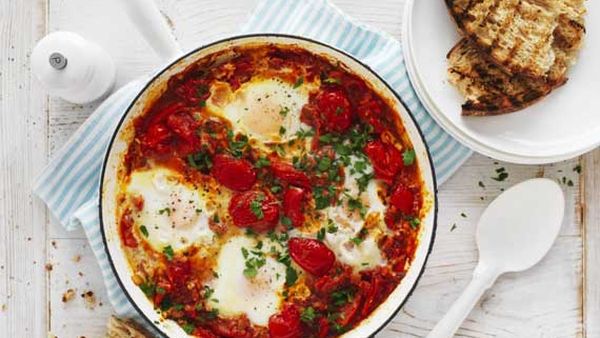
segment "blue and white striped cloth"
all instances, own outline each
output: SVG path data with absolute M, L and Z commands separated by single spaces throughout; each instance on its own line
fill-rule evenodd
M 401 97 L 411 111 L 424 134 L 432 156 L 438 183 L 442 183 L 454 173 L 472 153 L 449 136 L 431 118 L 418 100 L 407 75 L 400 43 L 387 34 L 356 22 L 325 0 L 261 0 L 248 22 L 243 28 L 243 33 L 269 32 L 304 36 L 330 44 L 353 55 L 367 64 L 385 79 Z M 91 247 L 98 260 L 107 288 L 109 300 L 119 315 L 139 318 L 120 288 L 110 267 L 102 240 L 99 224 L 98 194 L 100 171 L 107 145 L 118 121 L 144 83 L 138 80 L 122 88 L 105 101 L 78 130 L 47 166 L 35 184 L 34 191 L 47 205 L 53 216 L 69 231 L 81 225 L 89 239 Z

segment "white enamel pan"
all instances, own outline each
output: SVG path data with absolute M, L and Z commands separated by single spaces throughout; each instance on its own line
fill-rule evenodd
M 383 80 L 367 66 L 344 52 L 322 43 L 299 37 L 274 34 L 263 34 L 240 36 L 230 38 L 199 47 L 187 53 L 182 53 L 179 49 L 155 4 L 147 0 L 129 0 L 122 2 L 132 19 L 146 39 L 164 61 L 166 65 L 151 78 L 137 96 L 120 121 L 107 150 L 102 172 L 100 190 L 101 228 L 108 256 L 118 281 L 129 300 L 144 319 L 162 335 L 168 337 L 187 337 L 186 333 L 175 323 L 161 318 L 145 295 L 132 281 L 132 269 L 128 263 L 120 241 L 116 218 L 117 172 L 128 144 L 133 138 L 132 120 L 143 113 L 149 102 L 165 89 L 169 78 L 183 71 L 187 66 L 208 55 L 237 46 L 260 43 L 297 46 L 335 61 L 339 61 L 372 85 L 376 91 L 394 105 L 394 109 L 398 112 L 415 149 L 426 192 L 427 202 L 430 206 L 422 221 L 418 245 L 414 259 L 405 277 L 384 303 L 379 306 L 372 314 L 344 336 L 362 338 L 371 336 L 383 328 L 395 315 L 413 291 L 423 271 L 434 240 L 437 212 L 436 184 L 431 158 L 421 132 L 411 114 L 401 100 Z

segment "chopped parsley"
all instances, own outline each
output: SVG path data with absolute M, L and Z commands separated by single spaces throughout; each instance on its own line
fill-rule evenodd
M 322 229 L 318 229 L 320 230 L 318 231 L 316 236 L 319 241 L 323 241 L 325 237 L 326 229 L 324 228 L 320 228 Z
M 254 278 L 258 274 L 258 270 L 266 264 L 266 260 L 263 253 L 259 250 L 253 250 L 249 252 L 247 249 L 242 247 L 242 254 L 245 260 L 245 268 L 243 271 L 244 276 L 248 278 Z
M 167 245 L 169 246 L 164 247 L 162 253 L 163 251 L 163 253 L 167 259 L 167 260 L 171 261 L 173 259 L 174 255 L 174 251 L 171 245 Z
M 296 136 L 299 138 L 305 138 L 314 136 L 314 131 L 311 129 L 306 130 L 302 128 L 301 128 L 296 132 Z
M 507 177 L 508 179 L 509 174 L 506 172 L 504 167 L 502 167 L 495 170 L 498 175 L 497 177 L 491 177 L 492 179 L 497 181 L 499 182 L 504 181 Z
M 581 173 L 582 169 L 581 165 L 580 164 L 576 165 L 573 169 L 573 171 L 577 172 L 579 174 Z
M 161 216 L 162 215 L 166 213 L 169 217 L 171 214 L 171 209 L 169 207 L 165 207 L 165 208 L 158 210 L 158 212 Z
M 261 168 L 269 166 L 271 164 L 269 159 L 268 159 L 265 157 L 259 157 L 255 163 L 255 167 L 257 168 Z
M 345 194 L 346 198 L 347 196 L 347 202 L 349 210 L 352 211 L 358 210 L 363 219 L 366 215 L 367 209 L 362 203 L 362 202 L 359 198 L 355 198 L 346 193 Z
M 281 224 L 287 227 L 291 226 L 292 224 L 292 223 L 291 219 L 285 216 L 282 216 L 280 220 Z
M 194 325 L 190 323 L 186 323 L 182 325 L 182 329 L 189 335 L 193 333 L 193 332 L 196 328 L 195 325 Z
M 414 229 L 418 228 L 421 222 L 419 218 L 415 217 L 413 217 L 409 219 L 409 225 Z
M 303 78 L 302 76 L 298 78 L 294 84 L 293 88 L 297 88 L 301 86 L 304 82 L 304 76 Z
M 280 126 L 279 133 L 280 136 L 283 136 L 286 132 L 286 128 L 282 126 Z
M 138 286 L 140 287 L 140 288 L 147 297 L 152 297 L 155 295 L 156 291 L 156 286 L 154 283 L 150 282 L 144 282 Z
M 332 78 L 328 77 L 323 80 L 323 83 L 328 84 L 340 84 L 341 82 L 341 80 L 336 78 Z
M 290 111 L 289 107 L 284 107 L 280 110 L 279 114 L 281 114 L 279 115 L 285 118 L 288 114 Z
M 286 268 L 286 277 L 285 284 L 286 286 L 290 286 L 294 284 L 297 280 L 298 278 L 298 274 L 296 270 L 290 265 L 289 264 Z
M 276 193 L 277 193 L 281 192 L 283 188 L 282 187 L 278 185 L 275 185 L 270 188 L 271 192 Z
M 311 306 L 304 308 L 301 314 L 300 318 L 303 322 L 308 323 L 312 323 L 314 320 L 316 316 L 316 312 Z
M 364 241 L 364 239 L 359 237 L 354 237 L 350 239 L 354 244 L 358 246 L 359 245 Z
M 250 205 L 250 209 L 252 213 L 256 216 L 256 218 L 260 220 L 264 218 L 264 213 L 262 207 L 262 203 L 264 199 L 264 195 L 260 194 L 255 199 L 251 201 Z
M 208 172 L 212 167 L 212 161 L 210 156 L 205 147 L 202 151 L 192 154 L 188 155 L 187 160 L 188 164 L 192 167 L 204 173 L 208 173 Z
M 409 150 L 405 150 L 402 155 L 403 159 L 403 162 L 405 166 L 409 166 L 413 164 L 415 160 L 416 155 L 414 149 L 407 149 Z
M 478 184 L 479 187 L 484 188 L 485 188 L 485 186 L 483 182 L 481 181 L 479 181 Z
M 337 307 L 343 306 L 352 300 L 354 296 L 354 291 L 351 289 L 345 288 L 347 289 L 342 289 L 332 292 L 330 296 L 333 305 Z
M 235 157 L 240 158 L 243 154 L 244 151 L 248 145 L 248 137 L 245 135 L 241 134 L 236 137 L 235 136 L 231 130 L 229 130 L 227 134 L 227 135 L 229 142 L 230 148 L 229 150 L 231 154 Z
M 141 225 L 140 228 L 139 227 L 141 233 L 146 237 L 150 236 L 149 235 L 148 231 L 146 227 L 147 226 Z
M 326 156 L 325 156 L 321 158 L 320 158 L 317 163 L 317 169 L 321 172 L 323 172 L 327 170 L 331 167 L 332 163 L 332 159 Z

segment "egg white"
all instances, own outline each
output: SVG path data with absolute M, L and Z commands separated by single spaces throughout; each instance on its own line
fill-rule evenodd
M 302 128 L 307 130 L 310 127 L 300 122 L 300 113 L 302 108 L 308 101 L 311 84 L 306 84 L 296 87 L 280 79 L 274 78 L 272 79 L 252 79 L 233 92 L 227 84 L 217 83 L 211 90 L 211 96 L 207 103 L 207 108 L 231 121 L 235 130 L 259 141 L 265 143 L 275 143 L 284 142 L 294 138 L 296 133 Z
M 267 255 L 265 265 L 258 269 L 256 276 L 252 278 L 246 277 L 243 272 L 246 267 L 242 251 L 242 247 L 250 251 L 258 244 L 255 239 L 240 236 L 231 238 L 223 245 L 217 258 L 217 265 L 216 270 L 218 277 L 210 281 L 208 285 L 215 290 L 211 297 L 217 301 L 209 302 L 209 307 L 218 309 L 220 314 L 231 316 L 245 314 L 253 324 L 264 326 L 268 324 L 269 317 L 279 311 L 282 300 L 281 294 L 285 283 L 285 266 Z
M 174 251 L 180 251 L 196 243 L 201 244 L 210 243 L 214 236 L 208 225 L 209 216 L 203 196 L 192 187 L 187 186 L 180 175 L 176 172 L 165 168 L 154 168 L 148 170 L 136 171 L 131 174 L 130 181 L 127 187 L 127 192 L 132 195 L 141 196 L 144 201 L 143 209 L 139 211 L 134 211 L 133 216 L 138 227 L 145 226 L 148 235 L 141 236 L 153 249 L 160 252 L 167 246 L 171 246 Z
M 326 243 L 335 253 L 338 260 L 353 267 L 357 271 L 365 270 L 384 265 L 386 262 L 377 244 L 379 237 L 388 230 L 383 221 L 385 207 L 377 193 L 381 183 L 374 179 L 370 181 L 365 191 L 359 195 L 359 188 L 356 180 L 361 174 L 351 172 L 352 164 L 359 159 L 351 155 L 351 165 L 344 168 L 345 174 L 344 190 L 353 197 L 358 197 L 366 208 L 366 218 L 378 219 L 376 226 L 370 229 L 363 241 L 358 244 L 351 240 L 357 237 L 364 225 L 365 220 L 361 218 L 359 212 L 350 210 L 345 202 L 327 210 L 327 215 L 337 227 L 337 231 L 331 233 L 327 232 L 325 238 Z M 364 173 L 372 173 L 372 168 L 369 164 Z

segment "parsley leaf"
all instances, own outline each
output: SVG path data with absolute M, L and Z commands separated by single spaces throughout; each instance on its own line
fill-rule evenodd
M 146 227 L 147 226 L 141 225 L 140 228 L 139 227 L 141 233 L 146 237 L 150 236 L 149 235 L 148 231 Z
M 256 217 L 256 218 L 260 220 L 264 218 L 264 213 L 262 207 L 262 203 L 264 199 L 264 195 L 260 194 L 255 199 L 251 201 L 250 207 L 251 211 Z
M 261 168 L 269 166 L 271 164 L 269 159 L 268 159 L 265 157 L 259 157 L 257 161 L 255 163 L 255 167 L 257 168 Z
M 298 78 L 294 84 L 293 88 L 297 88 L 301 86 L 304 82 L 304 76 L 303 78 L 302 76 Z
M 171 261 L 173 259 L 174 255 L 174 251 L 171 245 L 169 245 L 163 248 L 163 254 L 166 256 L 167 260 Z
M 415 160 L 416 154 L 414 150 L 415 149 L 407 149 L 409 150 L 405 150 L 402 155 L 403 158 L 403 162 L 405 166 L 409 166 L 413 164 Z
M 316 312 L 311 306 L 304 308 L 301 314 L 300 318 L 303 322 L 308 323 L 309 323 L 313 322 L 316 316 Z

